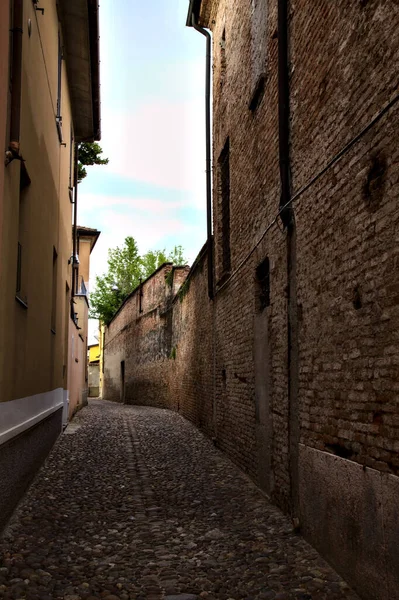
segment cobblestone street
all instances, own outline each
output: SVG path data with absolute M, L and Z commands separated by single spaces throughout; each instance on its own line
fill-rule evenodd
M 47 600 L 53 599 L 76 600 L 145 600 L 243 599 L 282 600 L 333 600 L 358 598 L 349 588 L 303 539 L 293 533 L 291 523 L 192 425 L 177 414 L 164 410 L 118 405 L 96 400 L 81 412 L 61 437 L 6 531 L 1 542 L 0 598 Z

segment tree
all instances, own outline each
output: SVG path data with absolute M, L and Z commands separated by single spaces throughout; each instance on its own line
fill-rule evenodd
M 103 151 L 101 147 L 98 143 L 94 142 L 94 143 L 85 142 L 78 145 L 78 184 L 87 176 L 87 172 L 84 166 L 99 165 L 108 164 L 109 160 L 108 158 L 100 158 Z
M 105 323 L 109 323 L 127 296 L 139 285 L 140 281 L 148 277 L 165 262 L 172 262 L 177 266 L 186 264 L 182 246 L 176 246 L 169 254 L 165 250 L 151 250 L 140 256 L 137 244 L 133 237 L 129 236 L 125 240 L 123 246 L 108 250 L 108 271 L 102 276 L 97 276 L 95 290 L 90 296 L 90 302 L 91 306 L 90 317 L 99 319 Z

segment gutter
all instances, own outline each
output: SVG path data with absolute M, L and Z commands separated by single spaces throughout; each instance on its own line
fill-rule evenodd
M 73 299 L 76 294 L 76 283 L 77 257 L 77 211 L 78 189 L 78 161 L 79 145 L 75 142 L 74 171 L 75 180 L 74 183 L 74 194 L 73 227 L 73 240 L 72 273 L 72 285 L 71 302 L 73 302 Z
M 99 46 L 100 42 L 99 29 L 99 7 L 98 0 L 88 0 L 89 22 L 90 57 L 91 69 L 92 100 L 93 114 L 93 137 L 95 141 L 101 141 L 101 115 L 100 92 L 100 55 Z
M 208 261 L 208 295 L 211 301 L 214 297 L 214 257 L 212 227 L 212 181 L 211 158 L 211 97 L 210 93 L 211 83 L 211 35 L 207 30 L 197 24 L 197 17 L 201 2 L 200 0 L 191 0 L 186 24 L 194 29 L 206 37 L 206 79 L 205 100 L 206 122 L 206 186 L 207 208 L 207 239 Z
M 21 116 L 21 101 L 22 79 L 22 47 L 23 25 L 23 0 L 13 0 L 13 17 L 11 33 L 12 33 L 12 60 L 11 75 L 12 79 L 11 98 L 10 133 L 10 148 L 18 157 L 19 151 Z
M 278 93 L 279 115 L 279 162 L 281 186 L 281 193 L 279 207 L 279 211 L 283 209 L 280 216 L 285 227 L 290 225 L 292 218 L 292 207 L 288 205 L 291 194 L 289 140 L 290 136 L 289 91 L 288 43 L 288 0 L 278 0 Z

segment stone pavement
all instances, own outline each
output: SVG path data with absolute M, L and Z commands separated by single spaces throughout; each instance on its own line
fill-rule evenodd
M 0 598 L 40 600 L 62 599 L 67 600 L 193 600 L 197 599 L 258 600 L 356 600 L 357 596 L 301 537 L 294 534 L 290 522 L 191 424 L 175 413 L 164 410 L 118 405 L 100 401 L 91 401 L 89 406 L 76 417 L 68 435 L 62 435 L 6 531 L 0 544 Z

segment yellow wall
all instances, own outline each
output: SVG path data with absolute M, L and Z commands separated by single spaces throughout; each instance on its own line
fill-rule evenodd
M 88 304 L 85 296 L 75 296 L 74 301 L 74 305 L 78 318 L 79 329 L 71 319 L 70 322 L 70 335 L 68 379 L 69 403 L 69 417 L 72 417 L 75 412 L 86 404 L 88 392 L 87 359 L 87 333 L 88 311 Z
M 55 0 L 47 0 L 44 16 L 35 10 L 31 0 L 24 0 L 23 35 L 22 88 L 20 151 L 32 182 L 23 193 L 23 222 L 20 227 L 20 194 L 19 190 L 21 163 L 15 159 L 5 169 L 4 178 L 3 217 L 0 238 L 0 252 L 2 268 L 0 275 L 1 298 L 0 303 L 0 400 L 5 401 L 25 397 L 59 388 L 67 389 L 67 343 L 69 331 L 69 296 L 66 285 L 70 285 L 71 274 L 68 262 L 72 247 L 71 233 L 72 209 L 69 196 L 71 114 L 65 63 L 63 63 L 62 91 L 63 145 L 59 141 L 55 120 L 57 96 L 58 50 L 58 20 Z M 16 299 L 17 247 L 21 229 L 24 240 L 22 274 L 28 308 L 24 308 Z M 56 315 L 54 332 L 51 323 L 53 291 L 53 248 L 57 251 Z M 4 139 L 4 105 L 0 103 L 0 137 Z M 4 73 L 4 59 L 0 60 L 0 86 Z M 31 37 L 28 36 L 27 19 L 32 23 Z M 9 2 L 0 2 L 2 12 Z M 0 14 L 1 31 L 5 26 Z M 1 44 L 5 37 L 0 33 Z
M 88 291 L 89 289 L 90 260 L 90 256 L 91 248 L 92 238 L 79 237 L 78 251 L 79 257 L 79 285 L 82 278 L 84 282 Z
M 100 362 L 100 369 L 99 392 L 99 397 L 102 397 L 103 389 L 104 367 L 104 347 L 105 329 L 105 325 L 99 321 L 99 340 Z
M 100 347 L 98 343 L 97 345 L 89 347 L 89 363 L 99 361 L 100 357 Z

